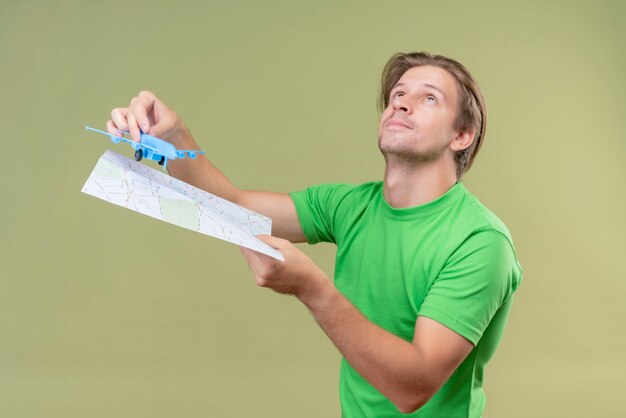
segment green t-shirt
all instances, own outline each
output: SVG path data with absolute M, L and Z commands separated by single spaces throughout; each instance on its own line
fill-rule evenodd
M 423 205 L 404 209 L 393 208 L 384 200 L 382 181 L 360 185 L 334 184 L 315 186 L 302 191 L 291 193 L 303 231 L 309 243 L 330 242 L 337 245 L 334 283 L 337 289 L 372 322 L 407 341 L 412 341 L 417 316 L 430 317 L 474 343 L 473 350 L 442 387 L 422 408 L 410 415 L 401 414 L 390 401 L 371 385 L 343 358 L 340 373 L 340 397 L 343 417 L 350 418 L 409 416 L 447 418 L 481 416 L 485 403 L 483 384 L 484 368 L 500 342 L 510 310 L 514 293 L 521 280 L 521 271 L 509 233 L 505 225 L 485 207 L 459 181 L 438 199 Z

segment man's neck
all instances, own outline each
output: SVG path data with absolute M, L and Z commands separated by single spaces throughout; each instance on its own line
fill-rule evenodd
M 388 161 L 385 170 L 384 186 L 383 191 L 385 199 L 393 208 L 404 208 L 422 205 L 432 201 L 438 198 L 444 194 L 457 182 L 455 165 L 446 161 L 440 160 L 430 164 L 414 167 L 398 164 Z

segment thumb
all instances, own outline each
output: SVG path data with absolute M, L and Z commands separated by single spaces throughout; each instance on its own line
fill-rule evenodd
M 280 249 L 286 246 L 286 244 L 287 244 L 291 243 L 287 240 L 272 236 L 263 234 L 264 235 L 257 235 L 256 238 L 267 244 L 275 249 Z
M 157 138 L 164 139 L 165 136 L 168 130 L 168 127 L 162 122 L 160 122 L 150 127 L 149 131 L 147 133 L 152 136 Z
M 177 124 L 177 114 L 167 107 L 162 101 L 152 94 L 148 97 L 151 100 L 149 110 L 149 120 L 153 122 L 150 124 L 148 133 L 152 136 L 164 139 L 171 136 Z

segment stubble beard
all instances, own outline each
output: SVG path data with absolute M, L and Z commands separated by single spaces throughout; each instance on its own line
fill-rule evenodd
M 433 149 L 425 151 L 420 151 L 415 147 L 411 147 L 406 144 L 385 144 L 383 140 L 379 136 L 378 146 L 386 162 L 387 166 L 396 165 L 411 168 L 417 168 L 423 166 L 429 165 L 439 160 L 445 152 L 445 148 L 437 149 Z

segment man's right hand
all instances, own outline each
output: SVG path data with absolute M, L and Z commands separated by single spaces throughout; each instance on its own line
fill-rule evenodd
M 130 131 L 131 139 L 136 142 L 140 142 L 140 131 L 171 142 L 178 148 L 192 149 L 194 144 L 184 124 L 176 112 L 169 108 L 150 91 L 141 91 L 137 96 L 133 97 L 128 107 L 119 107 L 112 110 L 111 119 L 106 123 L 108 133 L 115 135 L 121 135 L 119 131 Z
M 239 189 L 202 154 L 194 159 L 187 158 L 170 160 L 167 169 L 171 175 L 187 183 L 269 217 L 273 220 L 273 235 L 294 242 L 305 242 L 306 239 L 299 223 L 295 206 L 290 196 L 286 193 L 277 193 Z M 169 108 L 150 91 L 142 91 L 132 99 L 128 107 L 114 108 L 111 113 L 111 119 L 107 123 L 107 131 L 113 135 L 120 135 L 120 130 L 130 132 L 132 141 L 139 142 L 141 132 L 169 141 L 178 149 L 200 149 L 189 131 L 176 112 Z

